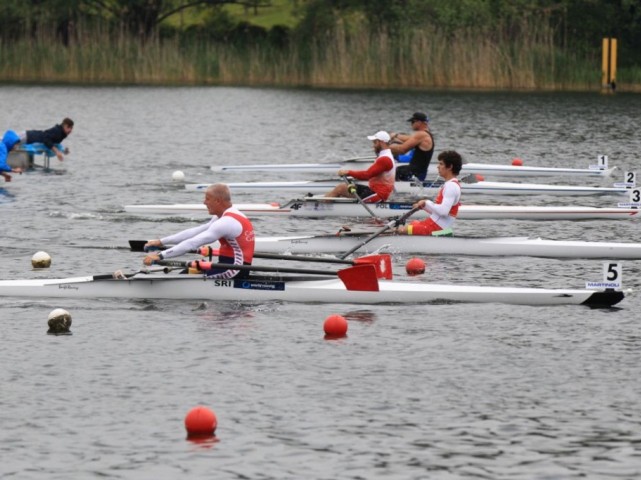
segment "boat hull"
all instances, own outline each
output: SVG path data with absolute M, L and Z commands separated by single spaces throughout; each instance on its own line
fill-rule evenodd
M 461 205 L 456 219 L 461 220 L 505 219 L 528 220 L 584 220 L 607 219 L 616 220 L 638 218 L 641 210 L 633 208 L 618 208 L 562 206 L 557 207 Z M 314 199 L 304 198 L 290 201 L 281 206 L 273 203 L 257 204 L 236 204 L 234 206 L 251 218 L 264 216 L 279 217 L 298 217 L 315 218 L 338 217 L 366 217 L 370 215 L 360 203 L 348 199 L 333 201 L 325 199 Z M 124 210 L 128 213 L 147 215 L 208 215 L 206 207 L 202 203 L 198 204 L 150 205 L 125 205 Z M 379 218 L 390 218 L 397 217 L 412 209 L 412 202 L 383 202 L 368 205 Z M 427 212 L 421 210 L 412 215 L 414 219 L 426 218 Z
M 519 166 L 494 164 L 466 163 L 461 170 L 461 175 L 476 174 L 487 176 L 525 177 L 552 177 L 567 176 L 585 178 L 611 176 L 617 167 L 613 167 L 605 169 L 586 169 Z M 279 173 L 295 172 L 300 173 L 319 173 L 332 174 L 341 169 L 364 169 L 375 160 L 373 158 L 339 163 L 309 163 L 287 164 L 240 165 L 218 166 L 212 166 L 211 170 L 215 172 L 239 173 L 246 172 Z M 428 167 L 428 175 L 438 175 L 437 167 L 434 163 Z M 397 163 L 397 166 L 408 165 L 405 163 Z
M 597 187 L 566 185 L 558 185 L 500 182 L 479 181 L 475 183 L 461 183 L 463 194 L 508 195 L 550 195 L 573 196 L 615 195 L 630 195 L 630 189 L 623 187 Z M 328 192 L 338 184 L 341 180 L 321 180 L 317 181 L 261 182 L 227 183 L 233 193 L 244 193 L 267 192 L 271 194 L 275 191 L 282 192 L 319 193 Z M 422 197 L 434 197 L 443 183 L 439 182 L 410 182 L 396 181 L 395 186 L 395 194 L 409 194 Z M 212 184 L 186 184 L 185 189 L 189 191 L 204 191 Z
M 496 303 L 520 305 L 571 305 L 610 306 L 620 302 L 624 297 L 623 292 L 610 290 L 602 291 L 571 289 L 552 289 L 450 285 L 380 280 L 379 291 L 363 291 L 347 290 L 339 279 L 314 280 L 277 280 L 258 277 L 245 280 L 219 280 L 187 275 L 141 274 L 126 280 L 98 279 L 89 276 L 66 279 L 0 281 L 0 296 L 7 297 L 106 298 L 200 300 L 256 302 L 272 301 L 365 304 L 401 303 L 406 304 L 423 304 L 441 302 Z
M 574 241 L 558 241 L 520 237 L 466 237 L 387 235 L 380 235 L 357 250 L 359 254 L 375 252 L 404 253 L 432 255 L 511 256 L 528 256 L 548 258 L 606 259 L 618 260 L 629 259 L 635 260 L 641 259 L 641 243 L 592 242 Z M 256 237 L 255 248 L 257 252 L 272 253 L 311 254 L 320 252 L 334 254 L 338 254 L 349 251 L 361 244 L 371 233 L 354 234 L 333 235 L 274 237 Z

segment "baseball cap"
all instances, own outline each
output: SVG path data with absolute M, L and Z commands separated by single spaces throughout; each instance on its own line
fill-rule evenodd
M 378 140 L 382 141 L 386 143 L 389 143 L 391 139 L 390 135 L 385 131 L 378 131 L 373 135 L 366 137 L 370 140 Z
M 413 116 L 407 120 L 410 122 L 416 121 L 429 122 L 429 118 L 426 113 L 420 112 L 416 112 L 412 115 Z

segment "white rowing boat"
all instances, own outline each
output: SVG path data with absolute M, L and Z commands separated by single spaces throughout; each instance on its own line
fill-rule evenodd
M 536 184 L 480 181 L 475 183 L 461 183 L 463 194 L 520 195 L 551 195 L 574 196 L 605 195 L 630 195 L 630 189 L 625 187 L 600 187 L 565 185 Z M 275 191 L 282 192 L 315 193 L 330 192 L 341 180 L 335 180 L 272 182 L 260 182 L 226 183 L 233 193 L 244 193 L 267 192 L 271 194 Z M 434 197 L 443 182 L 410 182 L 396 181 L 395 186 L 395 194 L 409 194 L 422 197 Z M 207 189 L 211 184 L 186 184 L 185 189 L 191 191 L 197 191 L 201 192 Z
M 359 249 L 359 254 L 369 252 L 410 253 L 414 254 L 435 255 L 509 256 L 527 256 L 551 258 L 630 259 L 641 259 L 641 243 L 592 242 L 582 241 L 560 241 L 523 237 L 494 237 L 418 236 L 396 235 L 379 235 Z M 255 248 L 257 252 L 303 254 L 326 253 L 337 254 L 351 250 L 363 242 L 373 232 L 363 233 L 343 232 L 338 234 L 289 236 L 279 237 L 256 237 Z
M 199 275 L 151 273 L 147 274 L 139 273 L 127 279 L 114 279 L 101 276 L 87 276 L 63 279 L 0 280 L 0 297 L 34 297 L 158 299 L 228 301 L 255 302 L 275 301 L 365 304 L 400 303 L 424 304 L 438 302 L 498 303 L 521 305 L 568 305 L 611 306 L 621 301 L 625 295 L 620 291 L 610 290 L 521 288 L 434 284 L 388 280 L 379 280 L 375 290 L 348 289 L 340 278 L 314 279 L 298 277 L 264 276 L 253 275 L 243 280 L 226 280 L 206 279 Z
M 618 167 L 602 168 L 587 168 L 583 169 L 569 168 L 521 166 L 493 164 L 466 163 L 462 166 L 461 175 L 472 174 L 477 174 L 485 176 L 504 176 L 515 177 L 550 176 L 554 177 L 569 176 L 582 178 L 611 176 Z M 293 172 L 302 173 L 335 173 L 341 169 L 364 169 L 373 162 L 374 158 L 366 159 L 360 159 L 351 161 L 332 163 L 308 163 L 286 164 L 240 165 L 212 166 L 211 170 L 215 172 L 236 173 L 250 172 L 279 173 Z M 438 175 L 436 163 L 432 163 L 428 168 L 428 175 Z M 397 163 L 397 166 L 406 165 L 408 163 Z
M 535 220 L 584 220 L 607 219 L 613 220 L 638 218 L 641 211 L 639 208 L 562 206 L 509 206 L 461 205 L 457 218 L 461 220 L 502 219 Z M 359 202 L 351 199 L 308 197 L 309 198 L 294 199 L 282 204 L 275 203 L 253 204 L 236 204 L 234 206 L 251 218 L 264 216 L 275 217 L 300 217 L 315 218 L 338 217 L 366 217 L 370 215 Z M 144 205 L 125 205 L 124 209 L 126 213 L 145 215 L 208 215 L 206 207 L 201 203 L 198 204 Z M 383 202 L 367 205 L 379 218 L 391 218 L 399 216 L 412 208 L 412 202 Z M 415 213 L 413 218 L 419 219 L 427 217 L 427 212 L 422 210 Z

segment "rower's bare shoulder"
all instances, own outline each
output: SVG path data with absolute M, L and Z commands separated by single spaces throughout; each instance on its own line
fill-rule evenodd
M 428 147 L 428 149 L 432 147 L 433 141 L 431 135 L 426 131 L 418 131 L 414 133 L 414 138 L 420 143 L 422 147 Z

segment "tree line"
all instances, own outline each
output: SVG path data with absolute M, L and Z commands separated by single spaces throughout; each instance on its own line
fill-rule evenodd
M 602 37 L 611 36 L 618 38 L 621 51 L 620 59 L 623 65 L 641 64 L 641 3 L 637 0 L 289 0 L 301 20 L 294 29 L 279 25 L 267 29 L 234 19 L 222 9 L 226 5 L 240 5 L 255 11 L 272 6 L 273 0 L 3 0 L 0 10 L 0 37 L 5 43 L 33 35 L 41 29 L 54 29 L 59 41 L 66 44 L 74 40 L 76 26 L 109 25 L 111 29 L 123 29 L 144 42 L 151 37 L 182 36 L 220 42 L 246 42 L 269 41 L 284 47 L 291 41 L 311 41 L 331 34 L 338 18 L 347 23 L 363 23 L 374 29 L 385 29 L 391 32 L 433 26 L 446 35 L 465 29 L 485 29 L 489 35 L 511 35 L 518 37 L 521 23 L 534 18 L 548 22 L 554 28 L 556 46 L 582 53 L 598 46 Z M 196 12 L 203 22 L 184 26 L 171 26 L 165 20 L 187 11 Z
M 38 38 L 65 46 L 81 48 L 92 32 L 111 32 L 142 44 L 169 41 L 191 47 L 204 44 L 233 47 L 234 51 L 266 45 L 272 50 L 286 51 L 294 46 L 298 54 L 294 61 L 305 62 L 305 47 L 316 56 L 315 46 L 326 44 L 341 35 L 349 45 L 351 36 L 360 41 L 365 34 L 375 38 L 386 38 L 390 45 L 407 40 L 418 32 L 440 37 L 440 41 L 447 43 L 466 38 L 486 39 L 490 42 L 506 45 L 522 43 L 525 36 L 530 35 L 534 46 L 547 42 L 562 54 L 585 59 L 593 63 L 600 57 L 601 37 L 616 37 L 619 41 L 619 68 L 641 69 L 641 2 L 637 0 L 3 0 L 0 4 L 0 40 L 5 47 Z M 298 20 L 294 28 L 276 24 L 267 29 L 233 17 L 225 7 L 230 5 L 242 6 L 249 12 L 259 12 L 278 6 L 293 11 Z M 174 21 L 183 16 L 190 21 Z M 537 35 L 544 30 L 546 35 Z

